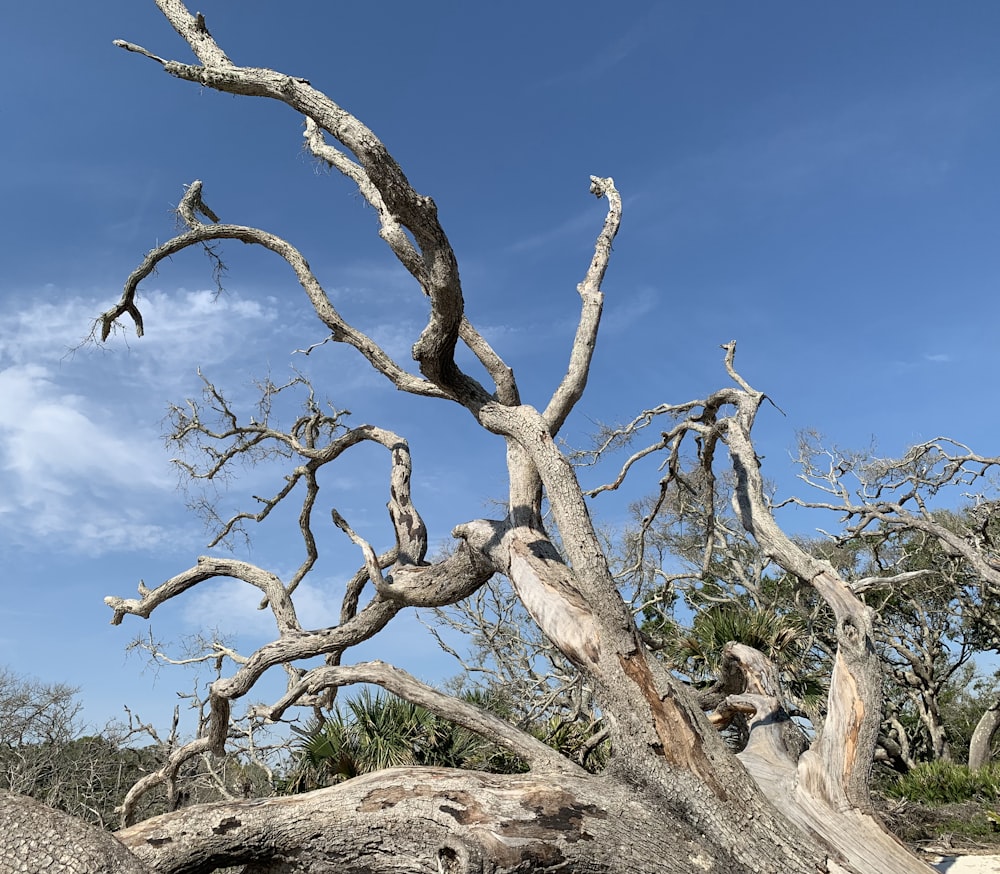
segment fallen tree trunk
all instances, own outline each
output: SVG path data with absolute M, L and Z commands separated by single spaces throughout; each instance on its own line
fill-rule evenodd
M 155 871 L 172 874 L 208 871 L 220 864 L 248 864 L 248 874 L 308 871 L 312 874 L 363 874 L 397 872 L 498 872 L 557 871 L 651 874 L 689 874 L 693 872 L 815 872 L 824 870 L 824 858 L 806 838 L 791 847 L 774 840 L 752 863 L 720 848 L 716 836 L 700 828 L 696 818 L 681 818 L 670 800 L 652 790 L 633 787 L 612 778 L 585 775 L 507 776 L 426 768 L 406 768 L 359 776 L 340 785 L 299 796 L 205 805 L 145 821 L 119 833 L 120 840 Z
M 340 785 L 297 796 L 207 804 L 151 819 L 118 833 L 118 839 L 152 870 L 161 874 L 198 874 L 226 865 L 246 865 L 246 874 L 403 874 L 460 874 L 567 871 L 583 874 L 739 874 L 753 872 L 855 872 L 915 874 L 931 870 L 867 816 L 853 810 L 836 810 L 811 796 L 785 761 L 767 752 L 760 732 L 741 759 L 778 809 L 803 830 L 798 839 L 750 842 L 752 826 L 741 858 L 719 845 L 718 836 L 703 828 L 711 818 L 707 809 L 702 820 L 656 791 L 634 787 L 609 777 L 554 775 L 507 776 L 426 768 L 395 769 L 357 777 Z M 745 810 L 743 819 L 752 820 L 755 812 Z

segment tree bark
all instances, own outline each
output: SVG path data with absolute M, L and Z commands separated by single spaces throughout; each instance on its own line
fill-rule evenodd
M 47 806 L 29 797 L 0 793 L 0 873 L 5 874 L 150 874 L 150 870 L 114 837 L 103 830 Z
M 970 743 L 968 764 L 970 769 L 978 769 L 988 765 L 992 758 L 991 749 L 993 740 L 1000 727 L 1000 698 L 986 710 L 974 729 Z
M 822 841 L 839 852 L 839 863 L 851 870 L 888 874 L 929 870 L 897 839 L 886 831 L 871 815 L 860 809 L 843 803 L 842 797 L 829 795 L 830 774 L 824 771 L 815 751 L 808 749 L 801 753 L 802 737 L 781 705 L 777 670 L 759 652 L 741 644 L 728 644 L 725 659 L 744 673 L 746 693 L 728 696 L 720 710 L 723 718 L 728 711 L 747 713 L 750 733 L 747 745 L 738 757 L 765 795 L 781 814 L 805 832 L 818 835 Z M 837 727 L 826 725 L 824 731 Z
M 404 768 L 357 777 L 340 785 L 299 796 L 206 805 L 147 821 L 118 833 L 124 844 L 156 871 L 165 874 L 194 874 L 222 864 L 247 864 L 247 873 L 371 874 L 375 872 L 446 874 L 559 871 L 583 874 L 667 874 L 761 872 L 815 872 L 824 870 L 824 859 L 808 839 L 784 846 L 779 839 L 756 848 L 753 860 L 742 861 L 721 848 L 696 817 L 678 817 L 671 800 L 653 790 L 630 787 L 618 780 L 595 776 L 535 775 L 505 776 L 427 768 Z

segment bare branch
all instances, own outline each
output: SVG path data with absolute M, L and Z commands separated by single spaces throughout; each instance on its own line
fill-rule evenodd
M 375 684 L 411 702 L 419 705 L 504 747 L 531 765 L 533 771 L 552 771 L 564 773 L 580 773 L 580 769 L 563 756 L 531 735 L 516 728 L 504 720 L 466 701 L 441 692 L 421 682 L 403 670 L 380 661 L 375 661 L 348 666 L 326 666 L 313 669 L 266 713 L 269 718 L 276 720 L 305 693 L 315 695 L 327 688 L 362 683 Z
M 157 5 L 178 34 L 187 42 L 202 63 L 223 66 L 233 66 L 231 62 L 209 33 L 204 16 L 200 13 L 192 16 L 181 1 L 175 0 L 156 0 Z
M 592 357 L 595 348 L 603 302 L 601 287 L 611 253 L 613 241 L 620 225 L 622 206 L 621 199 L 612 179 L 592 176 L 590 190 L 597 198 L 608 197 L 608 213 L 602 230 L 596 242 L 594 255 L 585 277 L 578 287 L 582 302 L 582 309 L 566 375 L 552 397 L 543 415 L 553 436 L 557 434 L 568 415 L 582 395 L 588 379 Z
M 433 200 L 414 191 L 395 159 L 369 128 L 305 80 L 265 69 L 235 66 L 179 0 L 157 0 L 162 12 L 200 60 L 200 66 L 164 61 L 163 68 L 170 75 L 227 93 L 270 98 L 284 103 L 314 122 L 306 134 L 313 152 L 347 174 L 379 212 L 383 235 L 397 256 L 417 278 L 431 302 L 430 319 L 413 347 L 413 356 L 425 376 L 443 393 L 474 409 L 489 400 L 488 392 L 459 369 L 453 358 L 465 309 L 455 255 L 438 219 Z M 338 151 L 325 148 L 318 131 L 325 131 L 355 156 L 356 163 Z M 420 380 L 404 380 L 394 369 L 396 386 L 412 392 Z M 412 236 L 421 259 L 415 259 L 408 241 L 398 227 L 405 228 Z M 123 302 L 123 307 L 115 316 L 135 310 Z M 378 369 L 388 375 L 384 360 Z M 335 330 L 317 308 L 326 325 Z M 108 331 L 112 320 L 103 322 Z M 430 394 L 425 388 L 417 393 Z
M 161 768 L 147 775 L 131 787 L 123 802 L 122 809 L 122 825 L 130 825 L 134 820 L 134 815 L 137 803 L 144 794 L 162 783 L 173 785 L 182 766 L 187 762 L 205 752 L 218 756 L 224 755 L 230 717 L 230 701 L 224 698 L 213 696 L 210 700 L 211 716 L 203 736 L 175 749 Z
M 167 64 L 166 60 L 157 56 L 140 46 L 124 40 L 118 39 L 112 41 L 114 45 L 127 51 L 140 54 L 163 65 Z
M 148 589 L 141 581 L 138 588 L 141 599 L 127 599 L 111 596 L 104 598 L 105 602 L 113 611 L 112 625 L 119 625 L 126 614 L 148 618 L 156 607 L 168 600 L 178 596 L 199 583 L 219 577 L 228 577 L 241 580 L 261 590 L 268 601 L 278 627 L 284 633 L 297 632 L 301 630 L 293 605 L 286 595 L 285 589 L 279 578 L 273 574 L 246 562 L 209 556 L 201 556 L 194 567 L 169 579 L 154 589 Z
M 467 319 L 463 317 L 459 330 L 459 336 L 486 369 L 493 380 L 497 390 L 497 400 L 504 405 L 517 406 L 521 402 L 518 388 L 512 371 Z
M 245 243 L 263 246 L 281 257 L 291 266 L 317 314 L 337 342 L 343 342 L 357 349 L 377 371 L 390 380 L 397 388 L 414 394 L 438 397 L 445 396 L 439 388 L 403 370 L 371 339 L 345 322 L 312 272 L 306 260 L 296 248 L 281 238 L 259 229 L 239 225 L 215 224 L 200 225 L 151 250 L 128 278 L 120 302 L 99 318 L 101 340 L 107 340 L 116 321 L 127 313 L 134 322 L 138 337 L 144 334 L 143 318 L 135 301 L 139 283 L 153 272 L 161 261 L 187 248 L 214 240 L 235 239 Z
M 881 588 L 894 588 L 911 581 L 926 578 L 935 574 L 933 569 L 922 569 L 921 570 L 909 571 L 887 576 L 870 576 L 851 581 L 849 587 L 856 594 L 861 594 L 870 590 Z
M 278 639 L 261 647 L 241 664 L 233 676 L 216 680 L 210 687 L 208 719 L 203 736 L 177 749 L 163 767 L 138 783 L 127 796 L 125 816 L 130 817 L 139 798 L 158 784 L 172 781 L 185 762 L 205 752 L 222 755 L 228 731 L 231 701 L 246 695 L 267 669 L 323 655 L 333 655 L 337 658 L 348 648 L 370 638 L 387 625 L 404 604 L 378 595 L 363 609 L 338 626 L 312 631 L 301 631 L 291 602 L 277 577 L 241 562 L 203 557 L 197 566 L 152 590 L 140 585 L 141 600 L 127 600 L 111 597 L 104 599 L 115 610 L 113 624 L 119 624 L 126 613 L 148 617 L 155 607 L 198 583 L 217 576 L 231 576 L 261 588 L 276 618 L 280 634 Z M 467 596 L 491 576 L 494 568 L 462 545 L 455 553 L 436 565 L 418 569 L 427 574 L 421 579 L 422 587 L 408 586 L 404 590 L 423 606 L 443 606 Z
M 379 593 L 383 595 L 388 587 L 383 578 L 376 553 L 369 543 L 354 532 L 352 528 L 336 509 L 331 509 L 331 516 L 334 524 L 346 534 L 362 551 L 368 576 Z

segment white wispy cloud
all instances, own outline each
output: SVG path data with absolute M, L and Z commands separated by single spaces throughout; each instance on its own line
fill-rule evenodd
M 210 616 L 222 636 L 245 635 L 252 638 L 269 639 L 278 636 L 273 616 L 269 609 L 259 610 L 261 591 L 241 581 L 230 579 L 218 579 L 200 585 L 184 599 L 183 615 L 190 628 L 204 628 L 205 617 Z M 332 626 L 339 622 L 340 600 L 343 594 L 342 585 L 338 596 L 333 585 L 325 585 L 318 580 L 306 579 L 296 590 L 294 597 L 296 612 L 303 628 L 319 628 Z
M 0 321 L 0 515 L 3 519 L 3 537 L 13 543 L 46 536 L 66 548 L 93 555 L 123 549 L 154 548 L 175 536 L 159 507 L 177 484 L 160 437 L 162 413 L 182 380 L 190 384 L 198 362 L 222 363 L 256 348 L 240 340 L 251 333 L 259 334 L 275 317 L 268 307 L 235 295 L 214 300 L 210 292 L 151 293 L 144 300 L 144 312 L 152 327 L 139 348 L 121 334 L 106 347 L 80 346 L 95 315 L 108 306 L 109 301 L 59 294 L 51 287 L 28 299 L 11 296 Z
M 907 373 L 935 366 L 945 364 L 950 364 L 955 360 L 950 353 L 925 353 L 916 357 L 904 359 L 894 359 L 890 365 L 894 373 Z
M 419 286 L 414 278 L 396 261 L 388 258 L 383 261 L 360 261 L 348 264 L 338 264 L 337 272 L 347 280 L 347 285 L 334 287 L 330 293 L 335 300 L 359 299 L 375 305 L 386 304 L 396 306 L 420 300 L 422 296 Z
M 0 507 L 6 537 L 49 537 L 88 553 L 155 544 L 166 536 L 161 526 L 148 519 L 138 518 L 123 496 L 172 489 L 174 482 L 155 433 L 123 429 L 121 419 L 108 407 L 93 399 L 71 392 L 58 384 L 55 370 L 40 364 L 19 364 L 0 370 Z
M 146 327 L 145 337 L 138 341 L 127 318 L 103 346 L 86 343 L 96 317 L 114 303 L 113 299 L 60 294 L 57 289 L 48 286 L 42 294 L 36 295 L 12 295 L 0 321 L 0 361 L 9 363 L 71 361 L 82 368 L 104 354 L 116 352 L 135 352 L 128 365 L 151 379 L 154 371 L 182 369 L 191 373 L 199 363 L 208 364 L 230 357 L 239 349 L 239 338 L 249 332 L 257 332 L 277 319 L 277 307 L 271 302 L 262 303 L 230 293 L 218 294 L 210 290 L 179 291 L 172 293 L 156 290 L 143 294 L 138 301 Z M 163 376 L 156 372 L 157 381 Z
M 585 210 L 574 215 L 553 227 L 528 236 L 516 241 L 507 247 L 509 252 L 524 252 L 545 247 L 558 240 L 585 235 L 584 231 L 593 231 L 596 237 L 594 210 Z
M 51 369 L 35 364 L 23 364 L 0 370 L 0 395 L 4 401 L 0 411 L 0 431 L 4 436 L 2 449 L 5 470 L 12 470 L 25 479 L 37 482 L 48 477 L 56 481 L 53 487 L 63 491 L 70 490 L 67 482 L 75 478 L 96 479 L 110 486 L 141 485 L 161 486 L 165 480 L 159 465 L 153 464 L 147 450 L 135 448 L 142 440 L 124 439 L 116 429 L 104 427 L 103 422 L 110 412 L 92 399 L 67 392 L 58 385 Z
M 279 309 L 273 304 L 245 298 L 235 293 L 218 294 L 210 290 L 180 291 L 173 293 L 155 291 L 145 294 L 139 302 L 145 322 L 145 333 L 141 340 L 135 339 L 130 323 L 110 338 L 106 348 L 118 352 L 131 352 L 128 367 L 134 371 L 137 378 L 162 387 L 166 377 L 171 383 L 199 368 L 209 369 L 218 364 L 256 356 L 262 351 L 258 338 L 278 320 Z
M 659 306 L 660 292 L 649 286 L 644 286 L 631 293 L 617 292 L 607 299 L 602 320 L 601 331 L 603 335 L 615 335 L 623 333 L 654 311 Z
M 645 14 L 637 18 L 630 28 L 616 37 L 609 39 L 602 33 L 600 51 L 584 54 L 588 58 L 583 64 L 555 75 L 540 84 L 547 87 L 569 84 L 581 85 L 601 78 L 623 63 L 643 45 L 652 43 L 658 31 L 657 22 L 665 13 L 665 4 L 653 4 Z

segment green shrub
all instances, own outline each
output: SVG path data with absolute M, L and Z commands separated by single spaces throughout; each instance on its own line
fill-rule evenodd
M 885 787 L 886 793 L 892 796 L 931 805 L 977 801 L 994 803 L 1000 800 L 1000 763 L 995 763 L 976 771 L 970 771 L 967 766 L 940 761 L 919 764 L 892 784 Z

